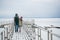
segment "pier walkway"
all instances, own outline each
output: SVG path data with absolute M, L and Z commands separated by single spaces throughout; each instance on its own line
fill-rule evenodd
M 19 29 L 19 32 L 14 32 L 12 40 L 26 40 L 26 35 L 27 35 L 25 31 L 24 32 L 23 27 L 21 27 L 21 33 Z

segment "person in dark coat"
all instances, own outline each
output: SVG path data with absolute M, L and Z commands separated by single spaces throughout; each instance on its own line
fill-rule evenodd
M 19 17 L 17 13 L 16 12 L 14 19 L 15 31 L 16 32 L 18 32 L 19 22 Z

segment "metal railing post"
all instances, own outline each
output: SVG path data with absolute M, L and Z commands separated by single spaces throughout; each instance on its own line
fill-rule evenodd
M 38 40 L 39 40 L 39 27 L 38 29 Z
M 47 35 L 48 39 L 49 40 L 49 30 L 48 33 L 48 37 Z
M 51 40 L 53 40 L 53 37 L 51 32 Z M 52 30 L 51 31 L 52 33 Z
M 1 40 L 3 40 L 3 32 L 1 32 Z
M 41 28 L 40 30 L 40 40 L 41 40 Z
M 38 26 L 38 40 L 41 40 L 41 28 L 40 30 Z

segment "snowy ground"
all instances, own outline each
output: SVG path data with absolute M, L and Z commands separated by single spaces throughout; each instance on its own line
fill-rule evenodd
M 12 40 L 27 40 L 25 39 L 29 40 L 27 38 L 27 34 L 26 33 L 23 29 L 23 27 L 21 27 L 21 33 L 19 29 L 19 32 L 14 32 Z

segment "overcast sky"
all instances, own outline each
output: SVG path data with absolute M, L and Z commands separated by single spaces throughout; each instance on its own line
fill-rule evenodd
M 50 18 L 55 17 L 60 18 L 60 0 L 0 0 L 0 18 L 4 17 L 3 18 L 9 17 L 7 18 L 12 17 L 14 17 L 15 13 L 18 13 L 20 15 L 18 16 L 29 17 L 38 17 L 43 18 L 41 17 L 45 18 L 48 17 L 46 18 L 52 17 Z

